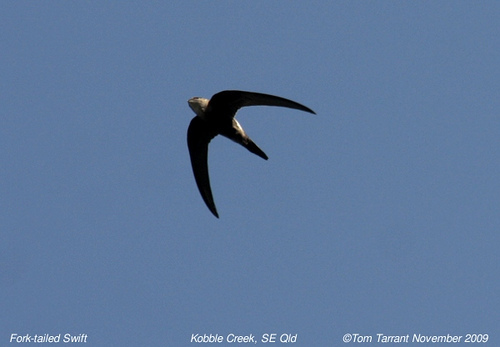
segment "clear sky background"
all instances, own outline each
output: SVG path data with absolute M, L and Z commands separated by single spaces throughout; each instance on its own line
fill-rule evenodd
M 0 15 L 0 346 L 8 345 L 11 334 L 87 334 L 90 346 L 189 346 L 191 334 L 254 334 L 259 342 L 263 333 L 296 333 L 298 346 L 340 346 L 345 333 L 401 335 L 489 333 L 491 347 L 500 344 L 500 149 L 500 3 L 496 1 L 395 1 L 166 1 L 160 2 L 4 1 Z M 237 118 L 250 136 L 270 157 L 267 162 L 221 136 L 210 144 L 209 161 L 213 193 L 221 219 L 212 216 L 199 195 L 191 170 L 186 142 L 186 128 L 194 115 L 186 101 L 193 96 L 209 97 L 226 88 L 274 94 L 294 100 L 316 110 L 317 116 L 284 108 L 256 107 L 241 109 Z

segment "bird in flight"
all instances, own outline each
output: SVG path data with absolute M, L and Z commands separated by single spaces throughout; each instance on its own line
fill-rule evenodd
M 311 109 L 296 102 L 280 97 L 266 94 L 233 90 L 218 92 L 210 100 L 199 97 L 194 97 L 188 100 L 189 107 L 197 114 L 191 121 L 187 133 L 187 142 L 193 171 L 196 183 L 203 199 L 210 211 L 219 219 L 219 216 L 214 201 L 210 185 L 208 169 L 208 144 L 216 135 L 222 135 L 241 145 L 251 152 L 266 160 L 268 159 L 267 155 L 252 141 L 235 118 L 238 109 L 247 106 L 277 106 L 295 109 L 315 114 Z

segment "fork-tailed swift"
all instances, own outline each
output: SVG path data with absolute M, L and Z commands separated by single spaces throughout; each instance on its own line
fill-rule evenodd
M 247 106 L 278 106 L 291 108 L 315 114 L 311 109 L 296 102 L 284 98 L 266 94 L 233 90 L 218 92 L 210 100 L 198 97 L 194 97 L 188 100 L 189 107 L 197 114 L 190 123 L 187 133 L 187 140 L 194 177 L 201 195 L 208 208 L 219 219 L 211 191 L 208 168 L 208 144 L 216 135 L 222 135 L 241 145 L 251 152 L 266 160 L 268 159 L 267 155 L 252 141 L 235 118 L 238 109 Z

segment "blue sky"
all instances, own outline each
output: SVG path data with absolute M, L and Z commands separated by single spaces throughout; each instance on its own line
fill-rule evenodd
M 64 2 L 5 1 L 0 14 L 1 59 L 0 148 L 0 345 L 8 345 L 12 334 L 88 334 L 87 346 L 189 346 L 192 334 L 254 335 L 259 343 L 265 333 L 297 335 L 298 346 L 342 345 L 343 334 L 432 335 L 487 333 L 493 346 L 499 342 L 500 151 L 500 38 L 498 34 L 499 2 L 472 2 L 298 1 Z M 186 100 L 194 96 L 209 97 L 226 88 L 274 94 L 295 100 L 315 110 L 317 115 L 282 108 L 256 107 L 241 109 L 237 120 L 270 158 L 267 162 L 220 136 L 210 144 L 209 162 L 213 193 L 221 219 L 213 218 L 200 197 L 192 175 L 186 143 L 186 129 L 193 115 Z

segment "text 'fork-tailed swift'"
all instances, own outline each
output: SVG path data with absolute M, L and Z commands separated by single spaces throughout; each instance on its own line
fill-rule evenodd
M 196 115 L 189 124 L 187 135 L 187 140 L 194 177 L 201 195 L 209 210 L 219 219 L 219 216 L 213 199 L 208 172 L 208 144 L 216 135 L 222 135 L 241 145 L 251 152 L 266 160 L 268 159 L 267 155 L 252 141 L 235 118 L 238 109 L 247 106 L 277 106 L 295 109 L 315 114 L 311 109 L 296 102 L 276 96 L 266 94 L 233 90 L 218 92 L 209 100 L 204 98 L 194 97 L 188 100 L 189 105 Z

